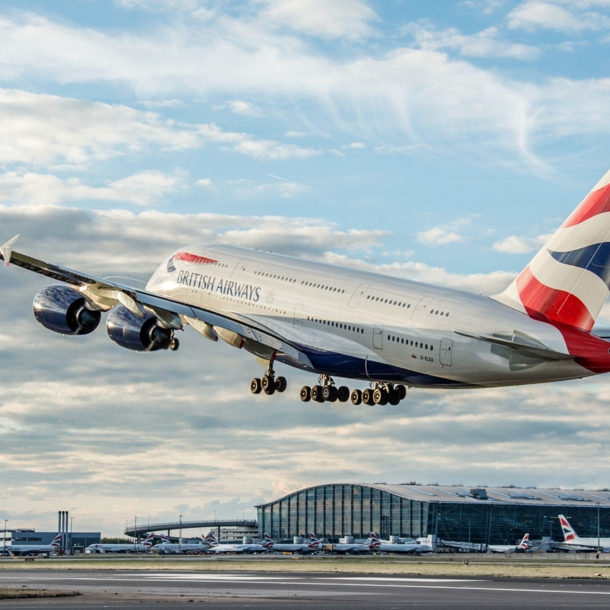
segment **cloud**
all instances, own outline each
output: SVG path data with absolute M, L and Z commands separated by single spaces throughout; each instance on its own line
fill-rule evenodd
M 275 193 L 284 198 L 291 198 L 297 195 L 303 194 L 309 190 L 307 186 L 296 182 L 288 181 L 283 181 L 275 183 L 268 183 L 256 185 L 244 185 L 243 182 L 236 187 L 235 191 L 238 195 L 248 197 L 262 195 L 266 193 Z
M 509 236 L 493 244 L 493 249 L 499 252 L 514 254 L 521 254 L 533 252 L 543 246 L 551 236 L 551 234 L 545 234 L 534 238 L 513 236 L 515 235 Z
M 378 20 L 377 14 L 363 0 L 334 0 L 330 2 L 323 0 L 257 0 L 264 8 L 260 17 L 278 27 L 287 27 L 302 33 L 327 39 L 333 39 L 342 38 L 350 40 L 355 40 L 374 35 L 375 31 L 370 24 Z
M 0 175 L 0 201 L 10 204 L 54 205 L 63 202 L 79 200 L 100 200 L 116 202 L 125 202 L 140 206 L 150 206 L 166 196 L 184 187 L 185 172 L 179 169 L 172 175 L 157 171 L 150 170 L 139 172 L 125 178 L 113 181 L 102 187 L 95 187 L 84 184 L 77 178 L 62 179 L 54 175 L 48 174 L 9 172 Z
M 200 179 L 196 181 L 196 185 L 206 188 L 214 189 L 216 187 L 214 187 L 211 179 L 210 178 L 206 178 L 204 179 Z
M 496 27 L 491 27 L 475 34 L 465 35 L 455 28 L 438 31 L 428 24 L 420 22 L 409 25 L 402 30 L 406 33 L 411 34 L 420 48 L 433 51 L 444 49 L 456 50 L 460 55 L 468 57 L 499 57 L 523 60 L 532 60 L 538 58 L 541 52 L 539 48 L 529 45 L 513 43 L 500 39 L 500 30 Z
M 463 241 L 463 237 L 457 233 L 440 227 L 436 227 L 429 230 L 421 232 L 417 234 L 417 240 L 421 243 L 428 245 L 445 245 L 451 243 L 459 242 Z
M 163 119 L 156 113 L 139 111 L 129 107 L 16 90 L 0 89 L 0 164 L 64 165 L 79 166 L 95 161 L 102 161 L 118 155 L 133 154 L 149 147 L 178 151 L 198 148 L 211 144 L 262 160 L 297 158 L 305 158 L 318 154 L 316 150 L 270 140 L 258 139 L 250 134 L 226 131 L 214 124 L 185 124 Z
M 238 100 L 231 100 L 222 105 L 216 107 L 219 108 L 227 108 L 231 110 L 234 114 L 250 117 L 261 117 L 262 115 L 261 110 L 251 103 L 246 101 Z
M 342 146 L 343 151 L 344 150 L 361 150 L 366 149 L 366 144 L 362 142 L 353 142 Z
M 569 10 L 557 4 L 548 2 L 525 2 L 511 11 L 507 16 L 509 29 L 522 29 L 533 32 L 537 29 L 545 29 L 571 33 L 581 32 L 587 30 L 598 30 L 610 27 L 610 17 L 594 12 L 579 12 L 578 9 L 584 6 L 591 6 L 595 3 L 577 3 Z

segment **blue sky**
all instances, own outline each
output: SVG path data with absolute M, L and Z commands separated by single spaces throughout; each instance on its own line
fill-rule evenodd
M 197 0 L 85 0 L 0 2 L 0 225 L 6 240 L 19 231 L 21 249 L 89 272 L 145 278 L 165 253 L 186 243 L 214 241 L 238 243 L 492 294 L 503 289 L 610 166 L 610 0 L 420 2 L 345 0 L 257 0 L 239 3 Z M 265 402 L 247 395 L 248 379 L 258 373 L 256 364 L 225 346 L 210 346 L 192 332 L 178 354 L 138 358 L 110 344 L 103 330 L 79 342 L 54 337 L 35 324 L 28 307 L 33 296 L 46 282 L 9 268 L 0 279 L 2 381 L 6 398 L 0 401 L 0 459 L 11 480 L 6 516 L 16 523 L 50 520 L 59 508 L 77 512 L 85 525 L 116 532 L 134 511 L 172 517 L 181 510 L 198 517 L 213 510 L 238 513 L 302 485 L 334 480 L 399 480 L 580 486 L 604 484 L 606 456 L 605 381 L 454 395 L 415 392 L 407 406 L 380 412 L 302 406 L 296 389 L 309 378 L 293 374 L 291 395 Z M 65 483 L 66 497 L 41 498 L 41 489 L 53 489 L 56 475 Z M 364 439 L 373 449 L 355 462 L 346 459 Z M 387 428 L 397 431 L 395 447 L 383 450 Z M 23 445 L 35 448 L 29 460 L 19 456 Z M 447 441 L 439 455 L 432 437 Z M 200 375 L 205 377 L 206 399 L 201 401 Z M 477 435 L 476 452 L 463 449 Z M 607 308 L 599 322 L 610 324 Z M 593 405 L 583 419 L 582 404 Z

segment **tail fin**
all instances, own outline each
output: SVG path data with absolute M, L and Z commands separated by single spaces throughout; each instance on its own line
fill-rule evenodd
M 317 542 L 319 543 L 320 541 L 316 535 L 314 534 L 316 533 L 311 533 L 309 534 L 311 542 Z
M 144 546 L 149 548 L 153 546 L 155 535 L 154 533 L 149 533 L 145 539 L 143 543 Z
M 212 546 L 216 546 L 218 545 L 218 541 L 215 535 L 213 530 L 210 530 L 206 536 L 204 538 L 203 533 L 201 537 L 204 543 L 209 543 L 211 547 Z
M 274 541 L 269 534 L 265 532 L 263 536 L 264 540 L 262 546 L 267 549 L 272 549 L 275 543 Z
M 163 534 L 160 535 L 162 545 L 163 544 L 165 544 L 169 543 L 169 539 L 167 535 Z
M 514 309 L 526 312 L 530 317 L 573 327 L 590 332 L 610 290 L 610 171 L 608 171 L 572 214 L 555 233 L 524 270 L 504 292 L 492 298 Z
M 529 550 L 531 544 L 529 541 L 529 533 L 526 533 L 518 546 L 519 549 L 524 550 Z
M 579 539 L 579 537 L 568 521 L 563 515 L 559 515 L 559 518 L 563 533 L 565 542 L 567 542 Z
M 373 532 L 370 532 L 369 535 L 369 539 L 374 540 L 379 540 L 379 538 L 377 534 Z
M 58 533 L 51 543 L 51 547 L 52 546 L 56 548 L 61 548 L 62 544 L 62 534 Z

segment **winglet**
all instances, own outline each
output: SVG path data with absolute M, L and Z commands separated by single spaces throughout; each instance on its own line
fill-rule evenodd
M 5 266 L 9 265 L 12 254 L 13 247 L 19 238 L 21 234 L 18 234 L 15 236 L 0 247 L 0 252 L 3 257 L 5 262 Z

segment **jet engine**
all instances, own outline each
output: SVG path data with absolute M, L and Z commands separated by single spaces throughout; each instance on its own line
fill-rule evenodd
M 159 320 L 151 314 L 141 317 L 132 313 L 120 304 L 111 311 L 107 319 L 107 331 L 110 338 L 121 347 L 136 351 L 155 351 L 169 348 L 173 350 L 178 349 L 178 340 L 174 338 L 173 330 L 164 328 L 159 325 Z
M 85 335 L 94 331 L 99 325 L 101 318 L 101 312 L 92 310 L 87 307 L 87 300 L 77 291 L 67 286 L 57 285 L 47 287 L 36 294 L 33 303 L 33 312 L 37 321 L 49 330 L 66 335 Z

